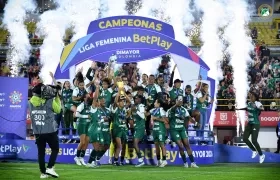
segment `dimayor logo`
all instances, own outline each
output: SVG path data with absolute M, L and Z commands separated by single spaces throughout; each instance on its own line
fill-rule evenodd
M 117 58 L 137 58 L 141 57 L 140 52 L 140 50 L 120 50 L 116 51 L 116 54 Z
M 18 104 L 22 102 L 22 94 L 18 91 L 14 91 L 10 94 L 9 99 L 10 97 L 10 102 L 13 104 L 9 106 L 12 107 L 19 108 L 22 106 Z
M 21 152 L 25 153 L 29 151 L 30 147 L 24 144 L 20 145 L 22 146 L 17 146 L 10 144 L 6 144 L 8 145 L 0 145 L 0 153 L 11 154 L 15 154 L 13 153 L 19 154 Z
M 266 4 L 261 5 L 258 9 L 258 16 L 261 17 L 271 17 L 273 14 L 273 9 L 270 5 Z

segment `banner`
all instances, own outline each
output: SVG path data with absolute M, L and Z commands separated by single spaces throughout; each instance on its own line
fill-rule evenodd
M 157 32 L 165 35 L 170 37 L 174 39 L 175 38 L 174 33 L 173 27 L 171 25 L 164 22 L 149 18 L 145 17 L 135 16 L 129 15 L 131 16 L 120 16 L 108 17 L 96 20 L 91 22 L 88 28 L 87 34 L 95 33 L 100 31 L 123 28 L 131 28 L 144 29 Z
M 66 71 L 62 73 L 60 67 L 59 63 L 54 74 L 55 79 L 70 79 L 70 75 L 69 70 Z
M 0 133 L 2 134 L 9 133 L 13 133 L 20 137 L 25 139 L 26 137 L 26 117 L 28 97 L 28 79 L 26 78 L 18 78 L 0 77 L 1 86 L 0 87 L 0 123 L 1 121 L 0 129 Z
M 236 113 L 233 111 L 216 111 L 216 117 L 214 122 L 214 126 L 236 126 Z M 280 121 L 280 116 L 279 118 L 278 112 L 274 111 L 262 111 L 260 116 L 259 117 L 261 127 L 276 127 L 278 122 Z M 246 118 L 248 118 L 247 116 Z
M 249 148 L 243 147 L 232 146 L 221 144 L 215 144 L 214 146 L 214 150 L 215 154 L 214 158 L 215 163 L 259 163 L 259 159 L 257 155 L 257 157 L 252 159 L 252 152 Z M 280 155 L 270 152 L 264 152 L 265 156 L 266 156 L 265 159 L 264 163 L 280 163 Z
M 0 159 L 12 159 L 33 160 L 37 160 L 37 154 L 38 154 L 36 145 L 35 141 L 21 140 L 12 140 L 6 141 L 4 140 L 0 140 Z M 199 146 L 193 145 L 195 146 L 191 146 L 193 151 L 193 155 L 198 165 L 207 164 L 214 164 L 214 146 Z M 76 149 L 79 144 L 60 144 L 59 153 L 57 159 L 57 163 L 67 163 L 74 164 L 74 158 L 76 154 Z M 155 149 L 154 145 L 142 144 L 140 146 L 142 156 L 143 156 L 146 164 L 156 164 L 156 158 Z M 183 162 L 178 150 L 179 147 L 173 148 L 169 145 L 166 146 L 167 153 L 167 157 L 168 165 L 183 165 Z M 134 149 L 131 147 L 129 147 L 130 157 L 130 164 L 137 164 L 137 156 Z M 109 156 L 108 150 L 101 159 L 101 164 L 108 164 L 109 160 Z M 92 149 L 92 145 L 88 145 L 88 149 L 86 150 L 85 159 L 87 161 L 89 157 L 90 153 Z M 51 151 L 50 147 L 46 147 L 46 161 L 48 161 Z
M 151 31 L 140 29 L 112 29 L 114 30 L 103 31 L 88 35 L 78 40 L 73 42 L 65 47 L 62 53 L 60 63 L 61 71 L 63 72 L 68 69 L 72 66 L 80 63 L 88 59 L 92 59 L 103 62 L 107 62 L 112 55 L 116 55 L 118 63 L 136 62 L 138 61 L 151 59 L 168 53 L 175 54 L 185 58 L 185 59 L 193 61 L 193 60 L 190 54 L 194 52 L 177 41 L 169 37 L 162 34 Z M 201 59 L 196 59 L 196 63 L 209 71 L 209 68 Z

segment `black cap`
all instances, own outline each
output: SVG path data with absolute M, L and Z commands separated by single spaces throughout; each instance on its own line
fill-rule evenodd
M 174 81 L 174 85 L 176 83 L 182 83 L 185 82 L 179 79 L 177 79 Z
M 186 89 L 192 88 L 191 87 L 191 85 L 186 85 Z
M 43 84 L 41 83 L 37 84 L 32 90 L 32 92 L 38 95 L 41 95 L 42 92 L 42 88 Z

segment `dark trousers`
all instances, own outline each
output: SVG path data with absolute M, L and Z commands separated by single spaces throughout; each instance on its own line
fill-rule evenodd
M 65 124 L 63 118 L 63 111 L 61 110 L 62 111 L 58 114 L 56 114 L 55 119 L 57 123 L 58 127 L 59 129 L 61 124 L 61 128 L 65 128 Z M 62 134 L 65 134 L 65 129 L 63 129 L 62 132 Z M 58 128 L 57 133 L 58 135 L 59 130 Z
M 73 127 L 73 112 L 69 110 L 65 110 L 64 115 L 64 121 L 66 130 L 66 134 L 69 135 L 70 133 L 70 125 L 72 129 L 72 134 L 75 135 L 76 133 L 76 131 Z
M 44 134 L 37 134 L 35 135 L 38 152 L 38 158 L 39 166 L 41 173 L 45 173 L 46 172 L 45 161 L 45 153 L 46 143 L 48 143 L 48 144 L 51 149 L 51 153 L 48 164 L 47 168 L 52 168 L 55 164 L 56 160 L 59 150 L 59 144 L 58 137 L 56 132 L 52 133 Z
M 149 136 L 151 135 L 151 129 L 150 124 L 151 116 L 150 115 L 146 117 L 145 126 L 146 131 L 146 135 Z
M 248 146 L 252 151 L 256 151 L 261 155 L 263 154 L 261 150 L 260 146 L 257 140 L 258 138 L 259 131 L 260 127 L 260 124 L 248 124 L 245 128 L 245 130 L 243 136 L 243 140 Z M 251 141 L 250 143 L 249 137 L 251 134 Z
M 279 152 L 280 150 L 280 137 L 278 137 L 277 146 L 277 152 Z

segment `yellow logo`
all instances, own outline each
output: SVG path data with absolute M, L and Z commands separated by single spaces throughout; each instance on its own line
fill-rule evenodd
M 266 17 L 264 18 L 271 17 L 273 14 L 273 9 L 270 5 L 266 4 L 261 5 L 258 9 L 258 16 L 261 17 Z

